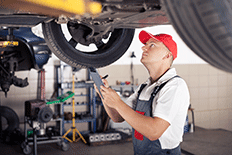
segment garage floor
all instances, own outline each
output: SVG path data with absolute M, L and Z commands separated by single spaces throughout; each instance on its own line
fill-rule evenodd
M 188 133 L 184 135 L 184 142 L 181 144 L 183 151 L 182 155 L 189 155 L 193 154 L 198 155 L 232 155 L 232 132 L 224 130 L 219 129 L 215 130 L 208 130 L 197 127 L 195 133 Z M 112 145 L 92 146 L 85 145 L 82 141 L 75 142 L 77 143 L 72 143 L 70 148 L 67 152 L 63 152 L 56 144 L 48 144 L 38 145 L 38 155 L 54 155 L 52 154 L 59 155 L 133 155 L 133 147 L 131 142 L 126 142 Z M 20 146 L 16 145 L 9 145 L 0 143 L 0 155 L 23 155 L 22 150 L 21 152 Z

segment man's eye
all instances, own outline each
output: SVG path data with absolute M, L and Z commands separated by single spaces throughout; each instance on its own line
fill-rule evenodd
M 150 47 L 154 47 L 154 44 L 150 44 Z

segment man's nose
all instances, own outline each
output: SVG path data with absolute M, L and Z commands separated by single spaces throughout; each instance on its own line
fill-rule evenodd
M 147 50 L 146 46 L 143 46 L 142 49 L 143 51 L 147 51 Z

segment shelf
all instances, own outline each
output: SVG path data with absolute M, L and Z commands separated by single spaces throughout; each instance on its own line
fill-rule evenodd
M 62 136 L 52 136 L 54 137 L 49 138 L 51 137 L 44 137 L 46 138 L 41 137 L 37 137 L 37 142 L 35 143 L 40 144 L 56 143 L 61 142 Z M 33 139 L 34 138 L 30 137 L 28 139 L 28 145 L 35 145 L 33 143 Z
M 76 81 L 74 84 L 74 89 L 75 87 L 74 93 L 77 92 L 76 93 L 81 91 L 81 93 L 75 94 L 75 106 L 86 106 L 86 112 L 87 112 L 91 115 L 78 117 L 77 118 L 75 121 L 75 123 L 79 123 L 88 122 L 88 127 L 91 132 L 96 132 L 96 99 L 94 85 L 94 81 L 90 80 L 90 77 L 89 72 L 85 72 L 88 74 L 86 79 L 88 80 L 84 81 Z M 73 82 L 65 82 L 64 79 L 65 72 L 64 68 L 67 67 L 72 67 L 62 62 L 61 61 L 60 66 L 56 66 L 56 72 L 58 88 L 57 95 L 62 94 L 65 89 L 73 89 Z M 61 104 L 61 114 L 63 115 L 66 109 L 65 107 L 70 107 L 74 106 L 72 104 L 73 101 L 69 102 L 66 102 L 66 104 Z M 65 124 L 68 123 L 72 123 L 72 120 L 64 120 L 64 116 L 63 118 L 62 125 L 63 131 L 65 128 Z M 83 103 L 84 96 L 86 99 Z M 85 90 L 82 91 L 83 87 Z M 80 90 L 76 91 L 77 89 L 81 89 Z M 83 98 L 79 98 L 82 97 L 83 97 Z
M 79 94 L 75 95 L 76 97 L 87 96 L 89 95 L 87 94 Z
M 89 103 L 80 104 L 76 104 L 75 102 L 75 106 L 80 106 L 89 105 Z M 71 104 L 63 104 L 63 106 L 72 106 L 72 102 Z
M 55 139 L 61 138 L 61 134 L 60 136 L 54 136 L 50 137 L 40 136 L 42 137 L 38 136 L 37 139 L 38 140 L 42 140 Z M 33 140 L 33 137 L 28 137 L 28 140 Z
M 92 81 L 87 82 L 83 83 L 85 82 L 75 82 L 75 88 L 87 88 L 95 86 L 93 84 L 95 83 Z M 62 89 L 71 89 L 72 87 L 72 82 L 62 82 L 64 83 L 59 83 L 59 85 L 60 85 Z
M 135 85 L 113 85 L 109 87 L 116 88 L 124 88 L 125 89 L 130 88 L 134 87 L 132 88 L 137 88 L 139 86 Z
M 53 118 L 49 121 L 62 121 L 62 118 L 53 119 Z
M 96 119 L 92 117 L 85 117 L 87 118 L 80 119 L 76 119 L 75 122 L 78 123 L 88 122 L 92 122 L 96 121 Z M 72 123 L 72 120 L 64 120 L 64 123 Z

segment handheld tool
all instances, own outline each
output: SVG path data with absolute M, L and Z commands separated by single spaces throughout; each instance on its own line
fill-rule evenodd
M 104 87 L 104 84 L 101 77 L 100 76 L 96 69 L 92 67 L 90 67 L 88 68 L 91 78 L 92 76 L 92 79 L 97 87 L 97 88 L 99 91 L 102 98 L 103 98 L 103 97 L 100 91 L 101 88 L 100 87 L 102 84 Z M 106 75 L 105 79 L 107 77 Z

